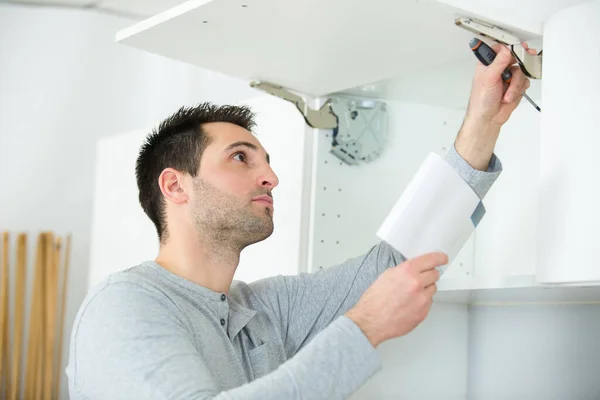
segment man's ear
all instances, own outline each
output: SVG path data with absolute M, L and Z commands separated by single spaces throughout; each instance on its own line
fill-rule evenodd
M 161 191 L 167 201 L 177 204 L 184 204 L 189 200 L 189 196 L 184 187 L 184 174 L 181 172 L 171 168 L 167 168 L 163 170 L 158 179 L 158 183 Z

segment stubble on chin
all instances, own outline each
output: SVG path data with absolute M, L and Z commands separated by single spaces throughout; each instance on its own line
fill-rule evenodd
M 196 179 L 195 187 L 196 202 L 193 215 L 198 233 L 203 239 L 222 245 L 231 245 L 242 249 L 251 244 L 264 240 L 270 236 L 274 229 L 273 210 L 266 206 L 260 211 L 256 209 L 256 205 L 250 200 L 253 196 L 243 200 L 220 190 L 200 179 Z

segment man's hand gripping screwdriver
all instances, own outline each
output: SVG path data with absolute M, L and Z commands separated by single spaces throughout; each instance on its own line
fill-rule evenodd
M 495 60 L 496 54 L 493 49 L 486 44 L 482 41 L 474 37 L 469 44 L 476 57 L 485 65 L 488 66 Z M 502 78 L 505 83 L 511 83 L 512 75 L 508 67 L 502 74 Z M 537 110 L 541 112 L 540 107 L 525 93 L 521 93 Z

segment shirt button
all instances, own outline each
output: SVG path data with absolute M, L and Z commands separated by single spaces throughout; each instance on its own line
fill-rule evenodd
M 226 296 L 227 295 L 223 294 L 221 296 L 221 301 L 225 301 L 226 300 Z
M 226 322 L 225 319 L 222 318 L 220 321 L 221 325 L 224 326 Z

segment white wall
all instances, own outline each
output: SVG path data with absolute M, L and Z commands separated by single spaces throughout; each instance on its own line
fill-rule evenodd
M 468 350 L 469 346 L 468 323 L 468 306 L 460 304 L 448 304 L 436 303 L 432 307 L 427 319 L 407 335 L 382 343 L 377 349 L 382 361 L 382 369 L 357 391 L 349 400 L 465 400 L 467 395 L 468 373 Z
M 469 400 L 505 400 L 509 399 L 530 400 L 591 400 L 600 398 L 600 381 L 598 373 L 600 369 L 600 305 L 586 305 L 565 304 L 561 305 L 525 305 L 500 307 L 474 306 L 469 311 Z
M 110 274 L 134 266 L 144 260 L 154 259 L 159 249 L 159 245 L 155 227 L 143 211 L 138 200 L 138 193 L 135 175 L 135 164 L 139 148 L 147 134 L 147 130 L 135 130 L 130 132 L 99 139 L 96 150 L 96 162 L 94 180 L 94 193 L 91 229 L 89 272 L 86 287 L 92 287 Z
M 234 102 L 256 95 L 245 83 L 156 56 L 114 44 L 114 36 L 117 30 L 134 22 L 89 11 L 0 5 L 0 181 L 3 189 L 0 198 L 0 230 L 36 232 L 48 228 L 59 233 L 73 232 L 73 243 L 63 353 L 63 372 L 68 353 L 68 340 L 73 319 L 87 289 L 96 142 L 99 138 L 150 126 L 182 105 L 209 99 L 216 102 Z M 61 399 L 67 399 L 66 376 L 62 373 Z

